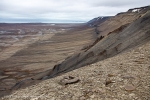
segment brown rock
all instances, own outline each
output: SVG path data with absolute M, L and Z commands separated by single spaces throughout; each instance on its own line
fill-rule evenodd
M 116 75 L 110 74 L 108 74 L 108 77 L 112 77 Z
M 131 84 L 126 84 L 124 87 L 126 91 L 131 91 L 135 90 L 135 86 L 134 86 Z
M 124 79 L 135 79 L 135 77 L 130 75 L 126 75 L 121 77 Z
M 105 84 L 106 86 L 110 84 L 110 83 L 114 83 L 115 82 L 109 79 L 111 78 L 107 78 Z
M 81 100 L 85 100 L 87 99 L 83 96 L 82 96 L 78 99 Z
M 60 80 L 59 84 L 64 85 L 76 83 L 80 81 L 80 79 L 75 77 L 70 76 L 66 76 L 68 77 L 65 77 L 61 80 Z

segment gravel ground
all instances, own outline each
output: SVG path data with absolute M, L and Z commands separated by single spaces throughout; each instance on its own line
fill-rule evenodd
M 116 56 L 84 67 L 75 70 L 64 74 L 60 76 L 56 77 L 52 79 L 46 80 L 38 84 L 22 89 L 15 91 L 10 95 L 0 98 L 3 100 L 150 100 L 150 46 L 150 42 L 149 42 L 145 44 L 134 48 L 134 49 L 128 51 L 120 54 Z M 71 76 L 79 78 L 81 80 L 77 83 L 64 85 L 59 84 L 59 81 L 65 76 Z

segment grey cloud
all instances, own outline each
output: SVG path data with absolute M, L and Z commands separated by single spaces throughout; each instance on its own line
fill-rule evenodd
M 64 20 L 72 20 L 87 21 L 95 17 L 102 16 L 111 16 L 116 14 L 120 12 L 126 11 L 130 8 L 132 8 L 142 6 L 147 6 L 150 2 L 149 0 L 145 0 L 143 3 L 143 0 L 123 0 L 121 1 L 115 0 L 73 0 L 0 0 L 0 22 L 7 21 L 5 22 L 9 22 L 10 21 L 5 19 L 10 19 L 15 21 L 19 21 L 19 19 L 23 21 L 31 20 L 31 19 L 45 22 L 46 21 L 50 22 L 53 20 L 59 20 L 57 21 Z
M 144 6 L 150 4 L 150 1 L 146 0 L 143 2 L 143 0 L 105 0 L 101 1 L 103 0 L 99 1 L 101 0 L 97 0 L 91 4 L 93 4 L 93 6 L 100 6 L 113 7 L 131 7 Z

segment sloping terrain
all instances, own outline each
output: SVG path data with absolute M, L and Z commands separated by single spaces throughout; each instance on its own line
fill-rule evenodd
M 39 36 L 36 37 L 37 38 L 35 42 L 32 43 L 29 38 L 36 38 L 31 36 L 32 37 L 27 37 L 27 40 L 31 43 L 27 45 L 24 42 L 19 41 L 13 44 L 14 45 L 3 50 L 1 57 L 0 66 L 0 93 L 2 96 L 4 91 L 4 94 L 11 89 L 18 83 L 24 80 L 28 81 L 28 79 L 35 78 L 33 79 L 38 79 L 41 77 L 45 76 L 46 73 L 43 74 L 39 76 L 39 73 L 44 72 L 48 70 L 51 70 L 56 64 L 61 62 L 67 57 L 71 55 L 81 49 L 82 47 L 83 46 L 88 44 L 95 40 L 95 38 L 94 34 L 91 34 L 94 32 L 94 28 L 90 28 L 86 29 L 87 28 L 80 25 L 73 26 L 72 24 L 67 26 L 68 25 L 63 24 L 63 25 L 59 27 L 59 23 L 57 26 L 43 26 L 43 29 L 39 24 L 40 29 L 36 31 L 39 31 L 44 30 L 43 35 Z M 29 26 L 31 30 L 35 30 L 33 26 Z M 22 44 L 20 43 L 24 43 L 22 46 L 17 46 L 17 44 Z M 51 33 L 52 29 L 54 30 L 55 29 L 56 31 Z M 26 26 L 22 28 L 26 28 L 28 26 Z M 70 28 L 74 28 L 72 29 L 70 31 Z M 19 28 L 18 25 L 17 28 Z
M 150 98 L 150 92 L 149 94 L 150 88 L 150 41 L 146 43 L 127 51 L 123 53 L 121 53 L 114 57 L 106 59 L 102 61 L 80 68 L 64 74 L 60 76 L 47 80 L 45 80 L 42 82 L 38 84 L 28 87 L 27 88 L 18 90 L 11 94 L 11 95 L 3 97 L 2 100 L 34 100 L 149 100 Z M 64 85 L 60 85 L 59 82 L 64 77 L 68 76 L 78 77 L 81 81 L 75 84 Z M 134 87 L 134 88 L 130 90 L 126 90 L 125 86 L 127 86 L 130 85 Z M 109 80 L 113 82 L 107 85 L 106 84 L 106 80 Z
M 83 66 L 102 60 L 113 56 L 119 54 L 119 53 L 138 45 L 146 42 L 150 41 L 150 7 L 146 7 L 145 9 L 141 8 L 141 10 L 137 12 L 128 12 L 120 14 L 114 17 L 107 20 L 98 27 L 99 31 L 103 30 L 102 31 L 102 33 L 100 33 L 100 37 L 91 45 L 86 48 L 83 49 L 80 53 L 76 54 L 64 61 L 60 64 L 56 65 L 48 77 L 53 77 L 59 74 L 70 71 Z M 120 20 L 123 22 L 119 22 L 117 21 L 115 25 L 114 22 L 115 20 Z M 130 16 L 129 18 L 128 13 Z M 105 28 L 102 27 L 106 26 L 105 27 Z M 132 17 L 131 14 L 131 13 L 132 13 Z
M 89 27 L 83 26 L 79 28 L 81 29 L 76 29 L 65 32 L 56 33 L 55 35 L 51 37 L 46 39 L 42 39 L 36 42 L 29 45 L 28 47 L 17 52 L 9 58 L 0 62 L 1 67 L 1 85 L 0 89 L 5 92 L 10 90 L 14 90 L 26 86 L 33 84 L 37 82 L 57 76 L 84 66 L 109 58 L 126 51 L 137 46 L 141 44 L 149 43 L 150 39 L 150 7 L 148 6 L 139 8 L 131 9 L 126 12 L 117 14 L 116 16 L 109 18 L 101 23 L 95 27 Z M 56 85 L 51 85 L 54 86 Z
M 100 33 L 100 35 L 107 36 L 107 34 L 108 34 L 114 31 L 115 30 L 116 30 L 123 26 L 127 26 L 131 23 L 143 16 L 149 9 L 150 11 L 150 7 L 148 6 L 145 7 L 130 9 L 126 12 L 118 13 L 116 16 L 112 17 L 111 17 L 107 20 L 99 25 L 98 29 Z M 121 29 L 120 31 L 122 31 Z

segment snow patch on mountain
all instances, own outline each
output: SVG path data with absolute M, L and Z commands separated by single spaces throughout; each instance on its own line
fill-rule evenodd
M 133 9 L 132 12 L 139 12 L 141 10 L 139 9 Z

